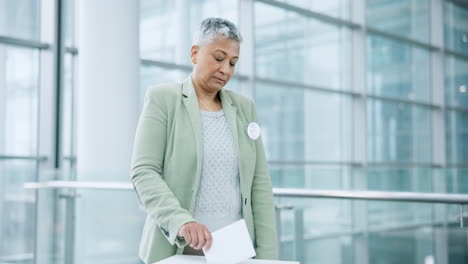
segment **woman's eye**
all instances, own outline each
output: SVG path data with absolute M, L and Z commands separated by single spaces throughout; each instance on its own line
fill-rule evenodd
M 224 59 L 221 58 L 216 58 L 216 61 L 220 62 Z
M 231 67 L 235 67 L 235 64 L 231 63 L 230 64 Z

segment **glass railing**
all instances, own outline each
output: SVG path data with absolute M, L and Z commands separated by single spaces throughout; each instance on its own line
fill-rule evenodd
M 285 260 L 295 260 L 304 263 L 425 263 L 467 263 L 468 247 L 467 221 L 463 217 L 463 205 L 468 204 L 468 195 L 458 194 L 320 190 L 289 189 L 275 188 L 274 191 L 280 248 L 280 259 Z M 137 253 L 144 221 L 146 214 L 140 204 L 131 183 L 109 182 L 50 181 L 38 183 L 27 183 L 23 186 L 30 191 L 38 190 L 38 231 L 36 255 L 37 263 L 140 263 Z

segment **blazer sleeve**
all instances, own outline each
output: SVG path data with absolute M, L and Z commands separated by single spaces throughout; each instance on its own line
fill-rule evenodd
M 171 245 L 175 245 L 182 247 L 186 245 L 185 240 L 177 238 L 178 231 L 183 224 L 190 222 L 195 221 L 190 212 L 180 206 L 179 202 L 162 177 L 167 135 L 167 117 L 168 115 L 164 100 L 164 94 L 156 89 L 151 87 L 145 95 L 143 111 L 140 116 L 137 126 L 133 149 L 131 169 L 131 177 L 133 185 L 144 208 L 149 215 L 157 224 Z
M 278 259 L 278 249 L 274 207 L 272 188 L 272 185 L 268 170 L 266 158 L 261 135 L 256 141 L 256 162 L 251 191 L 251 197 L 253 217 L 255 230 L 256 248 L 256 258 L 261 259 Z M 255 104 L 252 101 L 252 120 L 257 123 L 257 120 Z

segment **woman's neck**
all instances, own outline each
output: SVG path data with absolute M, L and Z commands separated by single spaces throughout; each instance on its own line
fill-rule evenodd
M 207 92 L 203 89 L 201 87 L 197 82 L 196 80 L 192 79 L 192 84 L 193 82 L 194 87 L 198 100 L 200 100 L 204 102 L 211 102 L 215 103 L 220 101 L 220 99 L 218 95 L 218 92 L 211 93 Z

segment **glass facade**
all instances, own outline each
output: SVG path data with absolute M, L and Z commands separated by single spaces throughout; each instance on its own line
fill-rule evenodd
M 40 1 L 32 0 L 20 0 L 16 1 L 4 0 L 0 0 L 0 35 L 1 35 L 28 40 L 38 40 L 40 36 L 40 25 L 39 21 L 40 17 Z
M 189 76 L 192 67 L 189 56 L 192 38 L 202 19 L 209 17 L 225 17 L 238 25 L 244 37 L 236 73 L 226 88 L 242 93 L 255 101 L 271 175 L 274 187 L 317 190 L 446 193 L 468 194 L 468 5 L 462 1 L 436 0 L 335 0 L 331 1 L 275 0 L 225 0 L 169 1 L 139 0 L 140 85 L 134 89 L 141 109 L 146 89 L 157 84 L 182 80 Z M 133 192 L 89 190 L 76 192 L 66 189 L 36 192 L 24 189 L 23 183 L 50 180 L 109 180 L 100 172 L 84 176 L 76 175 L 76 151 L 77 65 L 78 61 L 76 3 L 72 0 L 62 1 L 64 55 L 62 66 L 53 65 L 55 43 L 40 34 L 55 26 L 45 19 L 47 7 L 56 1 L 0 0 L 0 263 L 139 263 L 137 252 L 145 214 Z M 287 198 L 276 196 L 275 200 L 280 242 L 280 259 L 310 263 L 443 263 L 468 263 L 468 242 L 466 228 L 459 228 L 460 206 L 428 203 L 371 201 L 323 198 Z M 53 71 L 54 67 L 61 67 L 60 98 L 56 97 Z M 43 107 L 58 103 L 50 114 Z M 45 154 L 43 148 L 58 146 Z M 113 200 L 111 207 L 103 201 Z
M 367 83 L 368 93 L 374 95 L 391 97 L 424 102 L 431 102 L 430 66 L 430 52 L 426 49 L 413 46 L 406 43 L 375 35 L 369 35 L 367 41 Z
M 38 109 L 39 87 L 39 54 L 37 50 L 0 44 L 0 158 L 0 197 L 0 262 L 8 261 L 19 256 L 27 261 L 32 259 L 34 248 L 36 203 L 35 196 L 23 188 L 23 183 L 37 180 L 37 162 L 34 158 L 28 159 L 37 155 L 38 139 Z
M 423 42 L 429 42 L 430 38 L 430 0 L 397 0 L 393 1 L 381 0 L 367 0 L 366 17 L 367 26 L 403 37 Z

